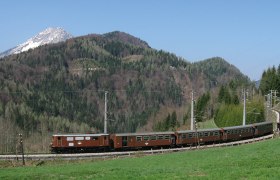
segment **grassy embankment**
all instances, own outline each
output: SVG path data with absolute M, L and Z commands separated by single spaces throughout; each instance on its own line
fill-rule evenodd
M 280 138 L 236 147 L 218 148 L 205 150 L 190 151 L 177 153 L 149 156 L 117 159 L 101 161 L 103 160 L 92 162 L 91 160 L 83 161 L 46 161 L 42 166 L 33 167 L 35 166 L 7 168 L 0 168 L 0 179 L 188 179 L 192 178 L 197 179 L 203 178 L 210 179 L 280 179 Z
M 207 129 L 218 128 L 214 121 L 214 119 L 210 119 L 212 120 L 208 120 L 203 122 L 198 122 L 198 129 Z

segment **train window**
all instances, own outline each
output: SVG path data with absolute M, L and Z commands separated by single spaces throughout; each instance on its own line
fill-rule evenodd
M 75 140 L 84 140 L 84 137 L 75 137 Z
M 193 136 L 192 132 L 191 134 L 190 132 L 188 135 L 189 138 L 192 138 Z
M 157 139 L 156 136 L 152 136 L 151 135 L 150 140 L 156 140 Z
M 73 141 L 73 137 L 67 137 L 67 141 Z
M 97 138 L 99 137 L 92 137 L 92 141 L 93 139 L 94 141 L 99 139 Z
M 160 140 L 164 139 L 163 135 L 158 135 L 158 140 Z
M 61 137 L 58 137 L 59 142 L 61 139 Z
M 210 135 L 209 134 L 208 132 L 204 132 L 204 135 L 205 137 Z
M 186 139 L 186 134 L 182 134 L 182 139 Z
M 165 135 L 164 138 L 165 139 L 167 140 L 170 139 L 170 135 Z
M 137 136 L 136 139 L 138 141 L 142 141 L 142 136 Z
M 90 140 L 90 137 L 85 137 L 85 140 Z
M 143 136 L 143 140 L 146 141 L 150 140 L 149 139 L 149 136 Z
M 127 146 L 128 144 L 127 140 L 127 136 L 122 136 L 122 146 Z

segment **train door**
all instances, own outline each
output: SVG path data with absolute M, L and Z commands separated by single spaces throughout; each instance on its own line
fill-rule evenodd
M 172 136 L 171 134 L 171 144 L 173 147 L 176 143 L 176 139 L 175 136 Z
M 228 131 L 222 130 L 220 134 L 221 136 L 220 140 L 221 138 L 223 141 L 227 141 L 227 132 Z
M 258 130 L 258 126 L 254 126 L 252 129 L 253 132 L 252 133 L 254 137 L 258 136 L 258 132 L 259 134 Z
M 61 147 L 62 145 L 62 137 L 57 137 L 58 142 L 58 146 Z
M 104 144 L 104 138 L 105 137 L 101 136 L 99 138 L 99 146 L 103 146 Z
M 109 142 L 108 143 L 109 139 L 108 136 L 104 136 L 104 146 L 108 146 Z
M 122 146 L 125 147 L 127 146 L 127 136 L 122 136 Z

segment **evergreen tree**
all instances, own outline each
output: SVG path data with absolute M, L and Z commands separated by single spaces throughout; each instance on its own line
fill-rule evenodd
M 171 119 L 170 126 L 172 129 L 173 130 L 174 130 L 177 124 L 177 115 L 175 111 L 173 111 L 171 115 Z

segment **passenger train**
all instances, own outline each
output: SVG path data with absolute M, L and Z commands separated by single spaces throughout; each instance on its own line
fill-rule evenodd
M 56 134 L 52 136 L 51 152 L 56 153 L 70 153 L 93 152 L 116 151 L 130 150 L 149 149 L 159 148 L 180 147 L 214 143 L 218 143 L 241 140 L 272 134 L 273 132 L 273 122 L 262 122 L 243 126 L 239 126 L 220 128 L 195 130 L 177 131 L 161 132 L 139 133 L 128 133 L 106 134 Z

